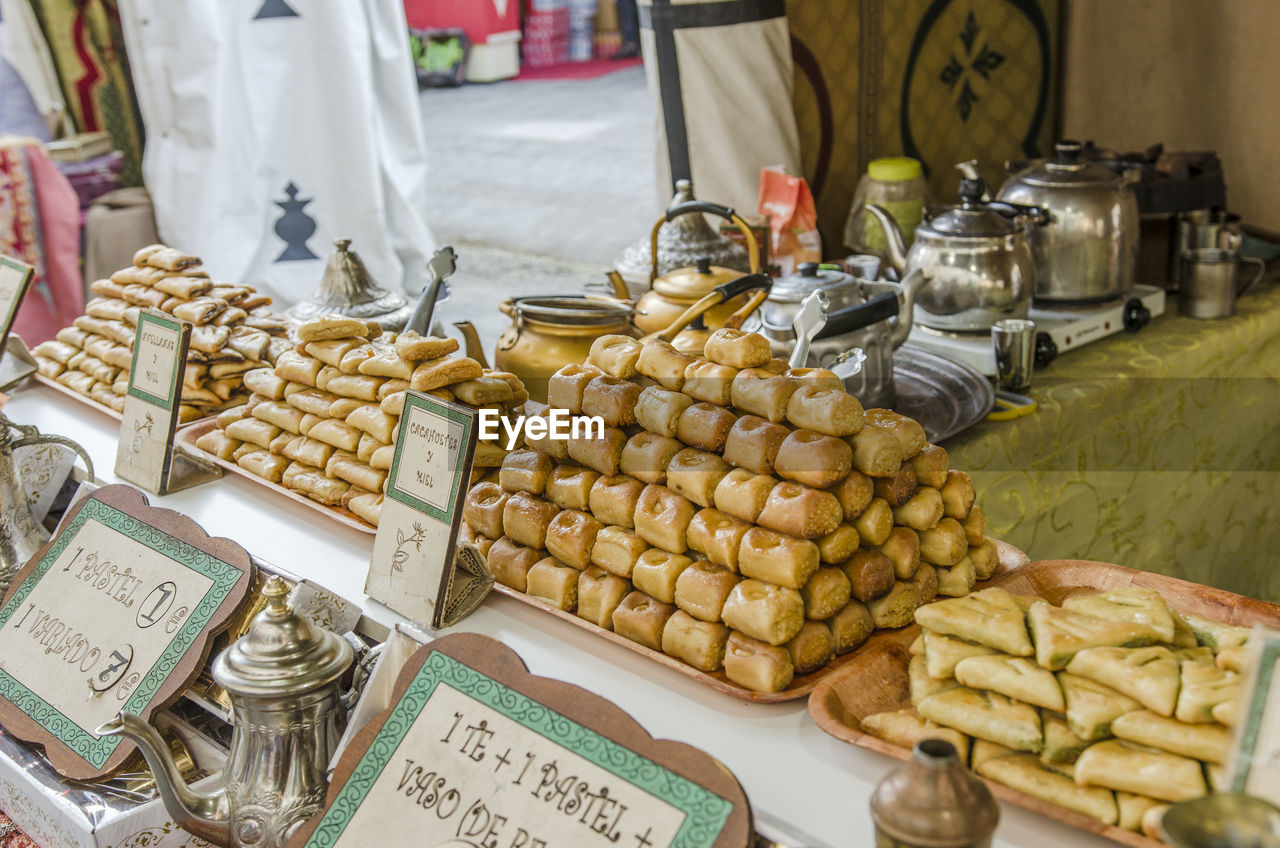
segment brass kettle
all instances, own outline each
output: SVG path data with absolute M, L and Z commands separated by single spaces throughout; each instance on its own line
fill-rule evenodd
M 732 222 L 742 233 L 746 242 L 750 271 L 753 275 L 760 271 L 756 239 L 748 224 L 730 208 L 714 203 L 694 200 L 673 205 L 655 223 L 650 236 L 651 259 L 650 290 L 644 293 L 635 304 L 634 325 L 641 334 L 657 333 L 667 328 L 692 306 L 718 287 L 741 277 L 740 270 L 710 265 L 710 258 L 701 258 L 692 266 L 677 269 L 661 276 L 657 276 L 659 232 L 664 224 L 680 216 L 695 213 L 713 214 Z M 747 299 L 745 295 L 740 295 L 708 308 L 702 318 L 706 327 L 712 330 L 725 326 L 726 319 L 744 306 Z
M 701 355 L 707 340 L 714 330 L 707 325 L 706 316 L 727 304 L 740 301 L 740 306 L 720 323 L 720 327 L 740 329 L 745 321 L 768 297 L 773 279 L 763 272 L 740 276 L 719 285 L 691 305 L 666 327 L 658 331 L 644 335 L 640 340 L 660 339 L 671 343 L 678 350 L 686 354 Z
M 261 592 L 267 605 L 254 618 L 247 633 L 219 655 L 212 665 L 212 678 L 229 693 L 232 703 L 233 735 L 221 787 L 209 794 L 187 788 L 163 739 L 152 726 L 126 711 L 96 730 L 98 736 L 123 735 L 137 744 L 156 778 L 166 810 L 184 830 L 218 845 L 234 848 L 282 848 L 300 826 L 323 808 L 328 784 L 327 769 L 346 724 L 339 685 L 353 659 L 353 648 L 339 636 L 312 624 L 287 602 L 289 587 L 274 575 Z

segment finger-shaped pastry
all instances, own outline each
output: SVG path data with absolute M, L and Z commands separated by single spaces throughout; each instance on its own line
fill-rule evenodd
M 637 560 L 630 579 L 637 588 L 665 604 L 674 603 L 676 586 L 678 580 L 683 571 L 691 565 L 693 560 L 682 554 L 673 553 L 659 548 L 650 548 L 642 553 Z
M 231 437 L 221 430 L 215 428 L 207 432 L 197 439 L 196 446 L 207 453 L 228 462 L 234 452 L 242 443 L 238 440 Z
M 589 495 L 589 509 L 602 522 L 630 529 L 634 529 L 634 513 L 645 484 L 625 474 L 600 476 L 592 486 Z
M 676 607 L 672 604 L 660 602 L 641 591 L 633 591 L 628 594 L 614 611 L 612 619 L 614 632 L 624 637 L 655 650 L 661 650 L 662 634 L 668 619 L 675 613 Z
M 944 506 L 945 515 L 960 520 L 966 519 L 975 501 L 976 493 L 970 476 L 966 472 L 952 470 L 948 473 L 947 480 L 941 490 Z
M 945 517 L 936 526 L 919 533 L 919 555 L 932 564 L 944 566 L 952 566 L 957 564 L 967 555 L 968 546 L 963 526 L 955 518 Z
M 664 389 L 679 392 L 683 387 L 685 369 L 697 358 L 676 350 L 669 342 L 654 339 L 644 343 L 636 366 L 638 373 L 653 380 Z
M 677 426 L 677 436 L 680 441 L 692 447 L 717 453 L 724 449 L 727 436 L 737 417 L 728 409 L 710 403 L 702 402 L 688 407 L 680 416 Z
M 920 539 L 916 532 L 907 527 L 894 526 L 888 537 L 877 549 L 890 559 L 893 566 L 896 578 L 900 580 L 909 580 L 915 575 L 921 561 L 920 554 Z
M 1208 792 L 1200 763 L 1190 758 L 1143 748 L 1118 740 L 1108 740 L 1091 746 L 1082 753 L 1076 763 L 1075 778 L 1078 785 L 1103 787 L 1119 791 L 1125 791 L 1175 803 L 1189 801 L 1203 796 Z
M 599 567 L 591 566 L 578 574 L 578 616 L 587 620 L 607 630 L 612 630 L 612 614 L 631 590 L 628 581 Z
M 908 417 L 888 409 L 873 409 L 865 411 L 866 424 L 879 427 L 891 433 L 899 442 L 905 460 L 917 455 L 928 443 L 924 429 L 919 423 Z
M 731 471 L 720 480 L 714 492 L 714 506 L 719 510 L 749 523 L 755 523 L 766 503 L 770 493 L 779 481 L 767 475 L 758 474 L 743 468 L 738 468 Z
M 913 622 L 915 612 L 921 604 L 919 589 L 914 583 L 907 581 L 896 581 L 889 592 L 880 597 L 867 602 L 867 607 L 877 628 L 904 628 Z
M 564 509 L 559 512 L 548 525 L 545 538 L 546 547 L 549 552 L 565 564 L 582 571 L 591 564 L 591 553 L 599 533 L 603 526 L 599 520 L 587 513 L 572 509 Z
M 592 564 L 621 577 L 630 578 L 635 564 L 639 557 L 648 547 L 647 543 L 632 531 L 619 526 L 605 526 L 598 533 L 590 555 Z
M 734 572 L 738 571 L 738 553 L 742 538 L 752 526 L 748 523 L 715 509 L 703 509 L 697 513 L 688 526 L 687 537 L 689 548 L 704 554 L 711 563 Z
M 617 427 L 605 427 L 603 434 L 591 433 L 592 438 L 588 436 L 592 427 L 580 427 L 577 437 L 572 435 L 567 441 L 568 456 L 575 461 L 604 475 L 612 475 L 617 474 L 622 451 L 627 439 L 626 433 Z
M 822 387 L 837 390 L 844 390 L 843 381 L 830 370 L 823 368 L 790 368 L 783 374 L 798 386 L 811 386 Z
M 834 531 L 819 538 L 816 543 L 819 547 L 821 562 L 836 565 L 844 563 L 858 551 L 861 539 L 855 527 L 851 524 L 843 523 Z
M 937 594 L 946 597 L 962 597 L 968 595 L 972 590 L 976 582 L 976 573 L 971 559 L 966 556 L 957 564 L 949 568 L 939 567 L 935 568 L 937 576 Z
M 642 346 L 640 342 L 626 335 L 611 334 L 598 337 L 592 342 L 587 362 L 613 377 L 625 380 L 634 376 L 637 372 L 637 364 L 641 354 Z
M 553 469 L 547 479 L 544 493 L 545 497 L 561 509 L 589 510 L 589 494 L 593 485 L 600 475 L 595 471 L 575 466 L 559 465 Z
M 753 415 L 745 415 L 735 421 L 726 436 L 723 454 L 725 461 L 738 468 L 748 470 L 758 474 L 770 475 L 774 473 L 774 463 L 781 445 L 790 433 L 787 428 Z
M 387 445 L 379 447 L 373 451 L 368 460 L 371 467 L 375 469 L 386 470 L 390 469 L 394 459 L 395 445 Z
M 975 503 L 971 508 L 968 517 L 961 522 L 964 529 L 967 543 L 971 547 L 978 547 L 985 541 L 987 524 L 984 511 Z
M 862 645 L 872 633 L 875 627 L 870 611 L 863 603 L 855 599 L 848 602 L 845 606 L 826 621 L 834 640 L 834 648 L 836 655 L 842 655 L 851 651 Z
M 201 261 L 199 257 L 187 254 L 161 244 L 153 244 L 142 248 L 135 252 L 133 259 L 135 266 L 147 266 L 172 272 L 200 265 Z
M 784 481 L 773 487 L 757 520 L 760 526 L 803 539 L 816 539 L 834 531 L 842 522 L 843 512 L 837 499 L 831 493 L 810 488 L 796 482 Z M 859 525 L 859 533 L 866 538 Z
M 91 334 L 73 325 L 59 330 L 55 336 L 56 340 L 72 346 L 78 349 L 83 347 L 91 339 Z
M 683 393 L 697 400 L 709 402 L 722 406 L 729 406 L 731 402 L 731 388 L 738 369 L 718 364 L 702 359 L 697 359 L 686 367 Z
M 582 403 L 584 390 L 589 382 L 596 377 L 604 374 L 601 370 L 591 365 L 568 364 L 562 367 L 548 378 L 548 407 L 564 409 L 574 415 L 582 414 Z
M 692 666 L 706 672 L 716 671 L 723 663 L 729 631 L 723 624 L 699 621 L 682 610 L 677 610 L 668 620 L 663 632 L 662 649 L 664 653 L 678 658 Z
M 893 509 L 893 521 L 921 532 L 928 530 L 936 525 L 942 520 L 944 512 L 943 498 L 939 490 L 928 487 L 922 487 L 910 499 Z M 909 468 L 909 465 L 904 463 L 903 468 Z M 878 481 L 890 478 L 877 478 Z
M 915 471 L 919 485 L 940 488 L 945 484 L 948 471 L 950 470 L 949 457 L 946 450 L 937 445 L 928 444 L 917 454 L 909 459 Z
M 825 623 L 817 621 L 806 621 L 793 638 L 786 643 L 785 647 L 791 656 L 796 674 L 805 674 L 827 665 L 835 655 L 835 642 L 831 631 Z
M 372 345 L 373 354 L 357 364 L 357 369 L 359 373 L 371 376 L 400 379 L 408 381 L 412 378 L 413 364 L 399 355 L 392 344 L 377 342 Z
M 535 495 L 542 495 L 553 467 L 552 458 L 535 450 L 519 449 L 513 451 L 506 456 L 499 473 L 499 482 L 504 489 L 510 492 L 524 492 Z
M 667 471 L 667 487 L 702 507 L 712 506 L 714 492 L 721 479 L 731 470 L 729 465 L 717 455 L 692 448 L 684 448 L 673 457 Z
M 214 284 L 210 278 L 182 275 L 174 275 L 159 279 L 154 283 L 153 288 L 175 297 L 190 300 L 209 294 L 213 288 Z
M 228 303 L 220 298 L 206 297 L 198 297 L 192 300 L 187 300 L 173 306 L 169 311 L 177 318 L 199 325 L 211 323 L 228 307 Z
M 123 298 L 123 286 L 109 279 L 99 279 L 90 283 L 88 287 L 90 292 L 96 295 L 121 299 Z
M 190 349 L 211 354 L 227 352 L 222 350 L 229 338 L 230 330 L 226 327 L 207 325 L 193 327 L 190 340 Z
M 477 407 L 494 404 L 504 404 L 510 402 L 514 396 L 512 389 L 509 383 L 499 378 L 481 375 L 475 378 L 450 384 L 449 388 L 459 401 Z
M 387 471 L 375 469 L 366 463 L 349 456 L 340 456 L 336 454 L 326 467 L 326 474 L 337 479 L 345 481 L 356 487 L 370 491 L 382 491 L 387 475 Z
M 560 562 L 553 555 L 539 560 L 527 571 L 525 592 L 529 595 L 541 599 L 561 610 L 572 611 L 576 608 L 579 577 L 579 571 Z
M 490 548 L 486 558 L 488 566 L 497 582 L 521 592 L 527 591 L 527 576 L 532 567 L 546 556 L 545 551 L 523 546 L 508 537 L 504 536 L 495 541 Z
M 366 341 L 351 348 L 344 354 L 336 366 L 343 374 L 352 375 L 361 374 L 360 366 L 375 356 L 376 352 L 372 344 Z
M 276 359 L 274 370 L 276 376 L 284 380 L 304 384 L 308 386 L 316 386 L 319 372 L 324 365 L 319 359 L 292 351 L 286 351 Z
M 239 466 L 256 475 L 275 483 L 280 483 L 284 471 L 292 461 L 282 456 L 273 455 L 267 450 L 258 449 L 239 456 L 236 461 Z
M 253 417 L 248 417 L 228 424 L 225 430 L 228 435 L 242 442 L 247 442 L 265 449 L 269 447 L 271 441 L 281 434 L 281 428 L 266 421 Z
M 743 536 L 738 553 L 738 570 L 745 576 L 796 589 L 802 588 L 819 568 L 819 553 L 815 543 L 759 527 L 750 527 Z
M 456 352 L 459 348 L 459 342 L 453 338 L 425 337 L 414 331 L 400 332 L 396 337 L 394 344 L 396 352 L 401 358 L 413 362 L 437 359 Z
M 357 374 L 349 375 L 343 373 L 331 376 L 322 388 L 332 393 L 350 398 L 356 398 L 370 402 L 376 402 L 379 388 L 385 380 L 381 378 Z M 319 377 L 316 382 L 319 386 Z
M 706 561 L 695 561 L 682 571 L 676 581 L 674 599 L 675 605 L 695 618 L 703 621 L 714 622 L 720 621 L 722 610 L 726 600 L 733 589 L 741 579 L 737 574 Z
M 51 359 L 61 364 L 65 364 L 70 358 L 80 351 L 80 347 L 54 340 L 50 340 L 40 343 L 31 351 L 36 355 Z
M 351 350 L 360 346 L 366 341 L 362 338 L 353 338 L 347 337 L 307 342 L 300 345 L 301 351 L 307 355 L 319 360 L 325 364 L 334 367 L 339 367 L 344 356 Z
M 303 412 L 324 417 L 329 417 L 329 411 L 333 402 L 338 396 L 328 392 L 312 388 L 304 388 L 288 392 L 284 399 L 286 404 Z
M 447 356 L 422 362 L 414 370 L 409 384 L 415 391 L 427 391 L 482 377 L 483 370 L 479 363 L 468 357 Z
M 304 342 L 369 336 L 369 326 L 362 320 L 338 314 L 326 314 L 304 322 L 297 328 L 297 337 Z
M 865 545 L 877 546 L 885 542 L 893 528 L 893 516 L 892 511 L 887 502 L 880 498 L 875 498 L 859 517 L 853 523 Z
M 980 581 L 990 579 L 999 565 L 998 552 L 993 539 L 987 538 L 978 547 L 971 547 L 968 554 L 974 565 L 976 579 Z
M 623 449 L 619 463 L 620 471 L 645 483 L 658 484 L 665 482 L 666 476 L 666 469 L 672 459 L 684 446 L 679 440 L 644 431 L 630 437 Z
M 761 417 L 775 424 L 785 420 L 790 398 L 799 386 L 797 382 L 787 379 L 781 375 L 764 369 L 744 369 L 735 376 L 731 388 L 731 405 L 743 412 Z
M 893 508 L 899 507 L 917 494 L 918 484 L 914 469 L 910 462 L 903 462 L 896 474 L 890 477 L 879 477 L 873 478 L 873 490 L 875 496 L 885 499 Z
M 463 514 L 464 522 L 476 531 L 491 538 L 497 538 L 503 536 L 503 510 L 510 495 L 498 485 L 490 483 L 480 483 L 470 489 L 464 499 Z
M 634 522 L 637 535 L 650 544 L 673 553 L 682 553 L 688 549 L 687 531 L 697 509 L 689 500 L 662 485 L 648 484 L 641 492 L 634 509 Z
M 758 333 L 749 333 L 727 327 L 718 329 L 709 336 L 704 346 L 704 356 L 714 363 L 739 369 L 760 367 L 768 363 L 772 356 L 768 340 Z
M 790 654 L 785 648 L 772 646 L 735 631 L 730 633 L 724 656 L 724 668 L 726 676 L 733 682 L 753 691 L 770 693 L 782 691 L 790 685 L 794 675 L 794 670 Z
M 774 470 L 779 477 L 820 489 L 833 485 L 848 474 L 852 466 L 852 448 L 842 439 L 824 435 L 812 430 L 795 430 L 788 435 L 779 448 L 774 461 Z
M 299 435 L 290 439 L 278 453 L 295 461 L 315 467 L 324 468 L 333 455 L 335 449 L 331 445 Z
M 818 568 L 800 590 L 805 606 L 805 617 L 811 620 L 823 620 L 829 618 L 846 606 L 851 596 L 851 583 L 841 568 L 831 567 Z
M 693 399 L 683 393 L 652 387 L 643 389 L 635 404 L 634 412 L 637 423 L 647 431 L 666 437 L 675 437 L 678 430 L 678 421 L 684 411 L 694 403 Z
M 868 425 L 848 439 L 853 449 L 853 467 L 864 474 L 874 477 L 884 477 L 897 475 L 903 460 L 901 445 L 892 433 L 876 426 Z
M 327 476 L 320 469 L 299 474 L 293 478 L 288 487 L 304 494 L 311 499 L 327 505 L 338 505 L 350 487 L 345 481 L 337 480 Z
M 583 415 L 600 417 L 609 426 L 628 426 L 636 422 L 636 404 L 641 392 L 640 387 L 634 383 L 607 375 L 601 375 L 590 380 L 583 390 L 581 407 Z
M 311 427 L 308 433 L 308 437 L 322 441 L 340 449 L 354 453 L 358 447 L 361 431 L 339 420 L 326 419 Z M 258 407 L 253 412 L 258 414 Z
M 387 414 L 382 411 L 377 403 L 368 403 L 360 406 L 349 413 L 344 422 L 383 443 L 390 443 L 394 441 L 396 429 L 399 423 L 399 417 Z
M 789 398 L 787 409 L 787 420 L 796 427 L 810 429 L 830 436 L 845 437 L 857 432 L 863 427 L 863 409 L 857 399 L 845 391 L 843 387 L 837 388 L 801 383 Z
M 107 297 L 95 297 L 85 304 L 84 314 L 104 320 L 117 321 L 123 320 L 123 315 L 129 304 L 122 299 Z
M 515 493 L 508 498 L 503 510 L 503 524 L 505 535 L 514 541 L 532 548 L 544 548 L 548 526 L 559 511 L 553 504 L 525 493 Z
M 725 602 L 722 612 L 722 620 L 731 627 L 747 635 L 773 645 L 781 645 L 791 640 L 800 630 L 804 623 L 804 603 L 797 590 L 772 584 L 755 579 L 746 579 L 736 585 Z

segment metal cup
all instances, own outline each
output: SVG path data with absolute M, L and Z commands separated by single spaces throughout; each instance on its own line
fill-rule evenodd
M 1233 251 L 1216 248 L 1200 248 L 1182 252 L 1183 271 L 1179 301 L 1179 310 L 1182 315 L 1199 319 L 1212 319 L 1230 317 L 1235 311 L 1237 298 L 1265 274 L 1265 261 L 1254 257 L 1244 257 Z M 1244 285 L 1239 284 L 1239 269 L 1242 262 L 1259 265 L 1259 271 Z
M 1035 349 L 1035 322 L 1023 319 L 1007 319 L 996 322 L 992 327 L 992 340 L 997 369 L 997 385 L 999 389 L 1017 394 L 1026 394 L 1030 388 Z
M 844 259 L 842 264 L 845 271 L 859 280 L 868 281 L 874 281 L 878 279 L 880 270 L 881 260 L 879 256 L 872 254 L 852 254 Z
M 1172 267 L 1175 289 L 1180 285 L 1187 272 L 1183 255 L 1186 251 L 1207 248 L 1216 248 L 1238 252 L 1242 239 L 1240 215 L 1213 209 L 1186 210 L 1178 215 Z

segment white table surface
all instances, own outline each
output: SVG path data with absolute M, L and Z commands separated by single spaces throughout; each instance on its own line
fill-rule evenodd
M 765 834 L 778 839 L 772 820 L 814 837 L 807 841 L 793 839 L 792 847 L 869 846 L 873 832 L 869 809 L 870 791 L 898 762 L 829 737 L 811 720 L 804 699 L 780 704 L 752 704 L 715 692 L 673 671 L 514 600 L 494 593 L 471 616 L 447 632 L 478 632 L 499 640 L 518 652 L 533 673 L 574 683 L 608 698 L 630 713 L 655 737 L 680 740 L 702 748 L 726 764 L 743 784 Z M 151 504 L 177 510 L 194 518 L 210 534 L 230 537 L 258 557 L 318 583 L 364 606 L 361 630 L 378 638 L 403 617 L 365 596 L 363 588 L 373 537 L 322 518 L 318 513 L 234 474 L 221 480 L 164 497 L 150 496 Z M 113 475 L 119 422 L 29 380 L 27 387 L 15 390 L 2 411 L 17 423 L 36 425 L 42 433 L 68 436 L 83 445 L 94 461 L 97 477 L 105 483 L 121 482 Z M 995 842 L 996 846 L 1086 848 L 1116 844 L 1005 804 Z

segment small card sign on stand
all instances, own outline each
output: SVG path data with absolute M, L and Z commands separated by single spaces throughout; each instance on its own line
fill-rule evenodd
M 461 514 L 474 457 L 477 433 L 476 410 L 410 390 L 406 395 L 365 589 L 368 595 L 413 620 L 437 629 L 456 623 L 478 606 L 493 584 L 493 577 L 477 547 L 457 543 Z
M 20 305 L 34 277 L 35 269 L 31 266 L 7 256 L 0 256 L 0 330 L 0 392 L 7 389 L 36 372 L 37 366 L 34 358 L 21 338 L 9 335 Z
M 1231 765 L 1230 791 L 1250 794 L 1280 807 L 1280 631 L 1256 624 L 1247 643 L 1249 677 L 1244 690 Z
M 132 754 L 136 746 L 118 737 L 97 736 L 95 730 L 124 710 L 146 719 L 179 696 L 203 668 L 212 638 L 225 627 L 248 596 L 253 571 L 249 553 L 229 539 L 208 537 L 193 521 L 171 510 L 149 507 L 141 493 L 125 484 L 101 487 L 74 507 L 57 533 L 18 573 L 0 609 L 0 724 L 12 735 L 43 746 L 50 762 L 63 776 L 87 780 L 110 773 Z
M 708 754 L 683 743 L 654 739 L 618 706 L 578 686 L 531 675 L 519 657 L 500 642 L 475 634 L 452 634 L 429 643 L 412 656 L 398 677 L 390 708 L 361 729 L 339 759 L 324 810 L 287 843 L 287 848 L 417 848 L 421 846 L 496 846 L 604 848 L 746 848 L 751 833 L 750 810 L 744 792 L 732 774 Z
M 115 469 L 119 477 L 156 494 L 165 494 L 221 477 L 220 468 L 175 447 L 174 438 L 179 418 L 180 397 L 191 332 L 190 324 L 154 310 L 145 310 L 139 313 L 127 394 L 125 398 Z

